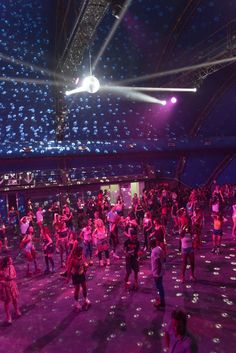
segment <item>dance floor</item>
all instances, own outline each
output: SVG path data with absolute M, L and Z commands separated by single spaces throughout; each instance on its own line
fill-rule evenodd
M 164 282 L 166 297 L 166 310 L 156 310 L 153 305 L 156 294 L 150 270 L 150 258 L 144 258 L 141 262 L 139 289 L 127 292 L 124 287 L 125 261 L 120 244 L 119 252 L 121 259 L 112 259 L 110 267 L 99 268 L 96 260 L 93 266 L 89 268 L 87 274 L 89 293 L 89 298 L 92 304 L 88 311 L 79 311 L 74 308 L 73 291 L 72 285 L 66 284 L 65 279 L 59 275 L 59 255 L 54 255 L 57 265 L 57 273 L 45 276 L 41 273 L 35 275 L 31 278 L 25 278 L 25 262 L 19 257 L 14 260 L 18 276 L 18 283 L 20 291 L 20 305 L 23 317 L 17 319 L 13 317 L 13 325 L 7 326 L 4 322 L 4 314 L 1 308 L 0 337 L 0 353 L 28 353 L 32 352 L 53 353 L 67 353 L 71 352 L 88 353 L 151 353 L 164 352 L 163 332 L 166 324 L 169 320 L 171 311 L 176 308 L 182 308 L 189 313 L 188 329 L 198 343 L 198 353 L 235 353 L 236 337 L 236 258 L 235 243 L 231 236 L 231 219 L 224 225 L 225 233 L 223 238 L 222 251 L 221 255 L 211 254 L 211 236 L 210 227 L 205 227 L 203 234 L 203 244 L 201 249 L 196 252 L 196 273 L 197 281 L 193 283 L 189 279 L 189 269 L 184 285 L 180 281 L 181 257 L 177 249 L 177 239 L 173 236 L 168 236 L 168 257 Z M 43 257 L 39 253 L 40 268 L 44 269 Z M 13 259 L 16 253 L 12 250 Z

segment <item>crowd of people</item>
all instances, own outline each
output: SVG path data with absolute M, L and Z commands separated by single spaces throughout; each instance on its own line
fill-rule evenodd
M 182 269 L 180 273 L 180 281 L 185 282 L 187 264 L 190 263 L 190 280 L 196 281 L 195 270 L 195 252 L 202 247 L 201 237 L 206 215 L 210 213 L 212 217 L 212 253 L 220 255 L 224 221 L 232 208 L 232 236 L 235 240 L 236 224 L 236 188 L 228 185 L 221 187 L 214 181 L 210 188 L 172 190 L 166 186 L 155 185 L 144 190 L 142 195 L 133 194 L 130 210 L 126 209 L 121 195 L 118 196 L 115 204 L 111 205 L 108 193 L 100 191 L 96 197 L 92 197 L 85 202 L 78 198 L 75 208 L 68 202 L 61 207 L 56 201 L 45 211 L 41 206 L 36 209 L 29 199 L 26 214 L 19 217 L 18 211 L 13 207 L 9 210 L 7 222 L 0 215 L 0 231 L 1 247 L 10 252 L 8 242 L 13 247 L 18 247 L 17 256 L 25 258 L 26 274 L 27 278 L 32 275 L 32 266 L 36 273 L 40 271 L 38 264 L 38 256 L 44 256 L 45 264 L 44 275 L 56 272 L 55 257 L 59 256 L 61 269 L 60 274 L 68 282 L 72 279 L 76 307 L 81 308 L 79 301 L 80 286 L 84 300 L 83 306 L 87 308 L 90 304 L 87 293 L 86 272 L 89 266 L 111 266 L 113 261 L 119 261 L 121 255 L 125 255 L 126 263 L 124 278 L 124 288 L 137 290 L 139 285 L 139 264 L 146 255 L 150 253 L 152 274 L 158 295 L 154 304 L 157 309 L 165 308 L 166 303 L 163 279 L 165 271 L 165 265 L 168 260 L 168 244 L 174 237 L 178 239 L 179 251 L 182 256 Z M 0 299 L 4 304 L 7 322 L 12 323 L 9 306 L 12 302 L 17 316 L 21 315 L 18 304 L 18 297 L 19 293 L 16 282 L 16 273 L 11 256 L 6 256 L 1 258 L 0 267 Z M 186 318 L 183 312 L 173 313 L 173 320 L 180 320 L 186 327 Z M 9 238 L 11 232 L 17 234 L 17 242 L 13 243 Z M 168 345 L 172 344 L 170 340 L 172 329 L 166 333 Z M 134 282 L 132 287 L 130 279 L 133 272 Z

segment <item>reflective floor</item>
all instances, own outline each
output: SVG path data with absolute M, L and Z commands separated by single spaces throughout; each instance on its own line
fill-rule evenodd
M 20 291 L 20 302 L 22 317 L 18 319 L 13 317 L 13 325 L 7 326 L 4 322 L 4 313 L 1 307 L 0 326 L 0 352 L 19 353 L 41 352 L 46 353 L 66 353 L 70 352 L 93 353 L 138 353 L 153 353 L 164 352 L 163 332 L 166 324 L 169 320 L 171 311 L 177 307 L 186 310 L 189 314 L 188 326 L 198 345 L 198 353 L 235 353 L 236 331 L 236 259 L 235 242 L 231 236 L 231 217 L 224 227 L 225 233 L 223 237 L 222 254 L 218 255 L 211 253 L 211 230 L 210 223 L 206 222 L 203 234 L 203 241 L 202 248 L 196 252 L 196 282 L 191 282 L 187 271 L 186 281 L 183 285 L 180 280 L 181 257 L 177 249 L 178 242 L 175 236 L 168 236 L 168 257 L 164 279 L 164 284 L 166 295 L 166 310 L 156 310 L 153 305 L 156 294 L 150 270 L 150 260 L 148 256 L 140 261 L 140 268 L 139 289 L 127 291 L 124 287 L 125 261 L 122 252 L 122 237 L 119 252 L 121 259 L 111 259 L 111 267 L 99 268 L 96 257 L 93 266 L 89 268 L 87 275 L 89 295 L 92 304 L 88 311 L 79 311 L 74 308 L 73 291 L 72 284 L 68 285 L 59 274 L 59 254 L 54 256 L 57 266 L 57 273 L 45 276 L 41 273 L 34 275 L 30 278 L 25 278 L 25 264 L 23 259 L 19 257 L 14 260 L 18 276 L 18 283 Z M 39 252 L 38 259 L 42 270 L 44 269 L 43 256 Z M 15 257 L 16 251 L 12 249 L 10 253 Z

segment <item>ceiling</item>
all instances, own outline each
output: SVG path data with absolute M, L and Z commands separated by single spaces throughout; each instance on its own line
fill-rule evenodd
M 1 81 L 0 124 L 1 142 L 0 153 L 3 158 L 21 157 L 64 156 L 68 155 L 83 156 L 94 154 L 107 156 L 122 153 L 137 154 L 152 154 L 149 162 L 155 168 L 157 175 L 180 178 L 184 182 L 192 185 L 204 183 L 214 177 L 219 177 L 222 181 L 235 182 L 235 171 L 229 179 L 226 170 L 235 170 L 236 132 L 235 116 L 236 100 L 236 64 L 234 60 L 236 56 L 236 5 L 234 1 L 168 0 L 145 0 L 127 1 L 129 5 L 112 36 L 112 30 L 118 21 L 112 14 L 112 5 L 107 1 L 68 1 L 60 0 L 51 2 L 35 0 L 34 7 L 30 0 L 1 1 L 0 5 L 2 28 L 0 39 Z M 93 95 L 85 92 L 68 97 L 64 94 L 66 89 L 75 88 L 75 78 L 79 78 L 79 83 L 90 73 L 89 55 L 92 63 L 96 63 L 93 73 L 103 85 L 154 87 L 197 87 L 197 93 L 177 93 L 177 104 L 169 104 L 172 93 L 145 92 L 146 96 L 126 96 L 122 90 L 102 90 Z M 168 101 L 166 107 L 150 102 L 150 96 Z M 109 36 L 110 40 L 101 54 L 101 49 Z M 192 170 L 202 170 L 199 176 L 193 175 Z

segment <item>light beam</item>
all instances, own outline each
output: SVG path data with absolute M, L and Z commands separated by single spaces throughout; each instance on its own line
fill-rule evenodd
M 125 14 L 132 1 L 133 0 L 127 0 L 123 6 L 122 10 L 119 17 L 115 22 L 109 34 L 105 40 L 105 41 L 92 65 L 92 71 L 93 73 L 99 60 L 102 56 L 110 42 L 117 29 Z
M 213 61 L 209 62 L 206 62 L 199 64 L 188 66 L 183 67 L 176 69 L 169 70 L 151 74 L 141 76 L 136 78 L 124 80 L 117 82 L 117 84 L 131 84 L 131 83 L 144 81 L 152 79 L 159 77 L 162 77 L 180 73 L 188 71 L 192 71 L 210 66 L 222 64 L 226 63 L 235 62 L 236 60 L 236 56 L 228 58 Z

